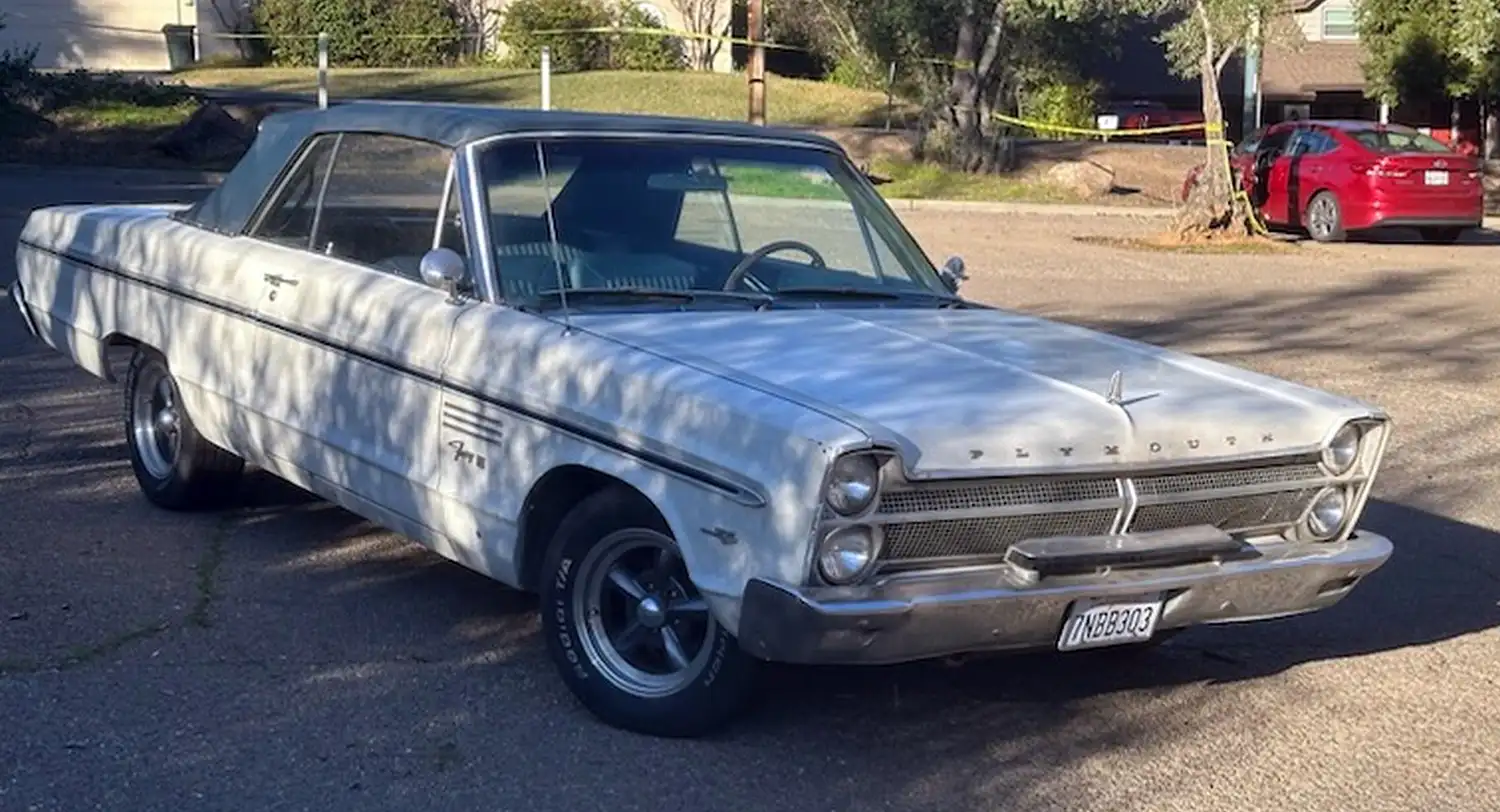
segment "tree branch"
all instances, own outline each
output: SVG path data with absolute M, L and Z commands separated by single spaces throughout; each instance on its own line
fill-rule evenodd
M 1221 55 L 1215 60 L 1214 64 L 1216 75 L 1221 75 L 1228 62 L 1244 43 L 1244 38 L 1234 40 L 1226 47 Z

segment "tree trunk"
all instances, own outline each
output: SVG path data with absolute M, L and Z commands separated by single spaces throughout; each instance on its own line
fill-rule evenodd
M 942 158 L 950 165 L 965 172 L 989 172 L 1007 168 L 1002 147 L 991 135 L 993 128 L 989 126 L 995 77 L 999 68 L 1001 46 L 1005 29 L 1007 0 L 996 0 L 981 40 L 981 21 L 984 16 L 978 0 L 964 0 L 954 55 L 955 67 L 938 119 L 930 124 L 926 140 L 942 141 Z
M 1201 84 L 1206 141 L 1203 167 L 1176 218 L 1176 229 L 1181 236 L 1202 238 L 1222 234 L 1249 234 L 1252 215 L 1243 195 L 1237 195 L 1239 179 L 1231 176 L 1222 104 L 1219 89 L 1219 69 L 1226 55 L 1219 52 L 1211 30 L 1205 25 L 1206 48 L 1200 64 Z M 1197 0 L 1197 9 L 1201 16 L 1207 17 L 1201 0 Z

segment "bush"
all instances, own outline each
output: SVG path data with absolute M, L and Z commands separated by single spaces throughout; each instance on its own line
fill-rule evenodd
M 610 45 L 609 66 L 618 70 L 651 71 L 681 70 L 685 67 L 685 54 L 682 42 L 679 38 L 647 34 L 627 34 L 619 34 Z M 615 16 L 615 25 L 627 29 L 645 29 L 666 30 L 651 15 L 631 0 L 620 0 Z
M 508 50 L 505 60 L 509 66 L 531 69 L 539 68 L 542 47 L 550 48 L 552 69 L 561 72 L 593 70 L 608 66 L 609 35 L 603 33 L 565 34 L 538 34 L 533 32 L 563 29 L 590 29 L 608 27 L 612 21 L 608 9 L 598 0 L 515 0 L 507 6 L 498 37 Z
M 1093 129 L 1096 125 L 1096 102 L 1101 89 L 1097 82 L 1056 80 L 1042 84 L 1026 95 L 1025 104 L 1020 117 L 1036 122 L 1061 126 Z M 1076 139 L 1076 135 L 1058 131 L 1042 130 L 1035 133 L 1036 137 L 1057 140 Z
M 610 33 L 598 30 L 610 28 L 666 30 L 651 15 L 631 0 L 617 0 L 613 7 L 600 0 L 515 0 L 507 6 L 499 37 L 508 50 L 504 62 L 509 66 L 534 70 L 540 68 L 542 47 L 550 48 L 552 69 L 559 72 L 570 72 L 605 69 L 648 71 L 678 70 L 686 66 L 682 42 L 678 38 L 642 33 Z M 587 33 L 536 33 L 551 31 L 566 31 L 587 28 Z
M 274 63 L 291 66 L 314 66 L 317 60 L 317 34 L 325 32 L 329 35 L 329 61 L 334 67 L 414 67 L 450 64 L 459 53 L 463 32 L 450 0 L 260 0 L 254 10 L 257 26 L 267 35 Z

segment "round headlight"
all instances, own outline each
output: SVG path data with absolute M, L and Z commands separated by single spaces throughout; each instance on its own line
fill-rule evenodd
M 879 474 L 875 460 L 867 455 L 852 455 L 841 458 L 835 463 L 829 481 L 825 498 L 829 506 L 840 515 L 853 516 L 868 508 L 875 498 L 878 486 Z
M 1323 452 L 1323 464 L 1335 475 L 1342 475 L 1350 470 L 1358 457 L 1363 432 L 1358 426 L 1351 424 L 1343 427 L 1337 432 L 1329 445 Z
M 831 584 L 842 585 L 852 583 L 867 572 L 875 560 L 877 552 L 877 541 L 873 530 L 866 526 L 851 526 L 838 529 L 827 535 L 819 545 L 818 564 L 821 575 Z
M 1308 530 L 1318 538 L 1330 538 L 1336 535 L 1343 525 L 1346 516 L 1347 502 L 1344 491 L 1340 489 L 1326 489 L 1314 501 L 1306 521 Z

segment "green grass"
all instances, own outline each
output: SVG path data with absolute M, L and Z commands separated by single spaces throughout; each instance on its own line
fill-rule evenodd
M 48 115 L 58 126 L 87 130 L 112 129 L 153 129 L 174 127 L 185 121 L 198 108 L 195 102 L 183 102 L 174 104 L 147 106 L 124 102 L 106 101 L 66 106 Z
M 681 71 L 656 73 L 619 71 L 594 71 L 553 75 L 551 98 L 555 109 L 676 115 L 725 120 L 745 120 L 747 107 L 747 87 L 744 75 Z M 331 98 L 363 97 L 481 103 L 515 107 L 540 107 L 540 76 L 538 72 L 483 68 L 452 68 L 444 69 L 349 69 L 329 71 L 329 89 Z M 767 80 L 767 118 L 770 123 L 827 126 L 884 125 L 886 100 L 883 93 L 851 89 L 830 83 L 771 76 Z M 316 93 L 316 71 L 309 69 L 273 68 L 205 68 L 180 72 L 173 77 L 194 87 L 251 89 L 306 94 Z M 896 124 L 915 114 L 914 107 L 898 100 Z

